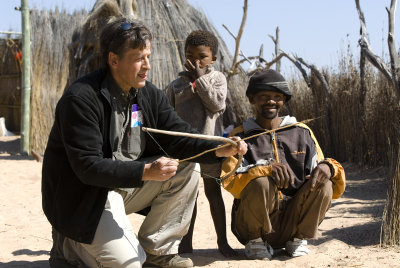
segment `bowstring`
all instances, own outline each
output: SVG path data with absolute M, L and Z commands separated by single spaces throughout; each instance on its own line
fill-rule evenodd
M 169 156 L 169 155 L 156 140 L 150 133 L 151 132 L 146 132 L 155 143 L 158 147 L 168 158 L 173 158 Z
M 146 131 L 146 132 L 155 143 L 158 147 L 168 158 L 172 158 L 162 147 L 150 133 L 151 132 Z M 209 177 L 210 178 L 214 179 L 218 185 L 222 186 L 221 182 L 222 182 L 221 178 L 219 177 L 215 177 L 210 175 L 203 172 L 203 175 L 205 175 Z M 192 169 L 190 170 L 199 173 L 201 175 L 202 172 L 194 169 Z

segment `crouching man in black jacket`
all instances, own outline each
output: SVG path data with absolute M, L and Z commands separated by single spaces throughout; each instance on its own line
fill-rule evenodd
M 185 158 L 221 144 L 217 142 L 181 137 L 143 133 L 141 126 L 183 132 L 195 132 L 191 127 L 177 116 L 164 93 L 146 80 L 150 67 L 149 60 L 152 35 L 145 26 L 125 18 L 119 18 L 111 21 L 106 25 L 100 36 L 103 68 L 79 79 L 68 88 L 59 101 L 56 108 L 55 119 L 44 155 L 42 177 L 42 199 L 44 212 L 53 228 L 53 246 L 50 259 L 51 267 L 73 266 L 104 267 L 139 267 L 148 265 L 154 267 L 193 267 L 192 261 L 177 254 L 180 241 L 188 229 L 197 193 L 198 179 L 182 176 L 180 170 L 192 168 L 192 164 L 178 164 L 177 159 Z M 238 142 L 238 147 L 224 147 L 195 159 L 196 162 L 213 163 L 223 157 L 246 153 L 247 147 L 244 142 Z M 138 233 L 137 238 L 126 215 L 146 208 L 151 207 Z

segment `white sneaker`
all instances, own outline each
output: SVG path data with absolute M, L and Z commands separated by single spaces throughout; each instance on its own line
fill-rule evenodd
M 245 246 L 245 254 L 248 259 L 256 259 L 263 260 L 267 259 L 271 261 L 273 253 L 273 249 L 266 241 L 265 244 L 261 238 L 256 238 L 258 239 L 250 240 Z
M 285 247 L 286 250 L 291 257 L 297 257 L 306 255 L 310 253 L 310 251 L 307 247 L 307 240 L 303 240 L 298 238 L 294 238 L 293 241 L 290 240 L 286 242 Z

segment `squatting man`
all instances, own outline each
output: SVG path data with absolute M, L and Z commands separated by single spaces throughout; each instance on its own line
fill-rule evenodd
M 284 248 L 290 256 L 296 257 L 308 254 L 307 239 L 316 238 L 318 228 L 331 204 L 332 199 L 339 198 L 345 189 L 345 175 L 342 166 L 332 158 L 325 158 L 312 131 L 304 124 L 298 123 L 294 117 L 289 116 L 279 117 L 279 112 L 285 103 L 291 99 L 292 95 L 287 83 L 282 75 L 270 69 L 257 72 L 250 78 L 246 93 L 251 104 L 255 109 L 256 117 L 249 119 L 230 133 L 247 141 L 248 149 L 234 175 L 223 181 L 223 186 L 235 197 L 232 212 L 232 230 L 238 239 L 245 247 L 245 253 L 248 259 L 272 259 L 275 248 Z M 239 160 L 233 156 L 228 158 L 223 162 L 222 171 L 222 177 L 233 170 Z

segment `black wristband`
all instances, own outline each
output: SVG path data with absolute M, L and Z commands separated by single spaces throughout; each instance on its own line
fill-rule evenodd
M 335 172 L 335 170 L 333 166 L 330 162 L 325 159 L 324 160 L 318 163 L 319 164 L 327 164 L 330 170 L 331 174 L 331 178 L 334 176 Z

